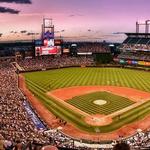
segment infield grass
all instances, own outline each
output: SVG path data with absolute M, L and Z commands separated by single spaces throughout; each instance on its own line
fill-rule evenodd
M 89 114 L 103 114 L 107 115 L 116 111 L 120 110 L 133 104 L 135 103 L 127 98 L 112 94 L 113 93 L 103 92 L 96 92 L 92 93 L 84 95 L 74 97 L 71 99 L 66 101 L 72 105 Z M 96 100 L 105 100 L 107 103 L 103 105 L 98 105 L 94 104 L 95 99 Z

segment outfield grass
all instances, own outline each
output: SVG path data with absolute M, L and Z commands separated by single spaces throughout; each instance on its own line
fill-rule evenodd
M 67 121 L 72 123 L 79 128 L 85 131 L 92 132 L 96 132 L 98 128 L 101 133 L 103 133 L 112 131 L 117 129 L 126 124 L 130 123 L 134 121 L 142 118 L 150 113 L 150 101 L 149 101 L 134 109 L 124 113 L 118 118 L 117 116 L 113 118 L 113 122 L 110 125 L 97 127 L 88 125 L 84 121 L 84 116 L 74 111 L 69 109 L 61 103 L 52 98 L 48 97 L 45 92 L 60 88 L 73 86 L 90 85 L 105 85 L 122 86 L 129 87 L 141 90 L 150 92 L 150 73 L 148 72 L 133 70 L 128 69 L 110 68 L 67 68 L 65 69 L 59 69 L 39 72 L 27 73 L 24 74 L 26 81 L 28 87 L 31 91 L 47 108 L 49 110 L 59 117 Z
M 46 71 L 26 73 L 25 75 L 26 79 L 33 81 L 36 84 L 40 87 L 41 87 L 45 90 L 48 91 L 60 88 L 74 86 L 93 85 L 105 85 L 122 86 L 129 87 L 141 90 L 150 92 L 150 73 L 148 72 L 134 70 L 117 68 L 67 68 L 63 69 L 59 69 Z
M 89 114 L 103 114 L 107 115 L 119 110 L 120 110 L 133 104 L 135 103 L 127 98 L 112 94 L 113 93 L 103 92 L 96 92 L 92 93 L 84 95 L 74 97 L 71 99 L 66 101 L 72 105 Z M 97 105 L 93 103 L 94 101 L 95 100 L 106 100 L 107 103 L 103 105 Z

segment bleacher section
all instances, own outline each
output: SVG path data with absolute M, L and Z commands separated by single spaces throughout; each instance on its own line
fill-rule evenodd
M 86 56 L 71 57 L 63 56 L 52 58 L 54 57 L 48 56 L 44 56 L 46 57 L 42 57 L 38 58 L 39 57 L 32 59 L 28 59 L 20 60 L 19 59 L 18 64 L 20 67 L 21 68 L 26 71 L 40 70 L 44 70 L 52 68 L 57 68 L 71 66 L 93 66 L 95 63 L 93 57 L 91 56 L 86 57 Z
M 142 52 L 144 53 L 138 52 L 130 52 L 126 51 L 128 52 L 123 52 L 119 55 L 118 56 L 119 59 L 125 59 L 136 60 L 149 61 L 150 63 L 150 53 L 148 54 L 145 52 L 146 53 Z
M 94 42 L 81 42 L 77 43 L 78 47 L 77 45 L 78 52 L 85 52 L 100 53 L 110 53 L 110 46 L 109 48 L 108 44 L 104 43 Z
M 122 43 L 125 44 L 149 44 L 150 42 L 150 38 L 133 38 L 129 37 Z
M 127 37 L 119 48 L 121 52 L 117 57 L 118 58 L 114 58 L 114 61 L 123 65 L 138 65 L 143 66 L 150 67 L 150 34 L 148 33 L 126 33 Z
M 139 42 L 139 44 L 148 44 L 150 41 L 150 39 L 148 38 L 141 38 Z

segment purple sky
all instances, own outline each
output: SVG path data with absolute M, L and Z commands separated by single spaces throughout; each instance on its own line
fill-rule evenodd
M 27 36 L 23 32 L 21 35 L 20 31 L 25 30 L 29 32 L 41 33 L 41 25 L 43 17 L 53 18 L 53 22 L 55 26 L 56 31 L 64 31 L 57 33 L 58 37 L 60 34 L 65 37 L 68 38 L 80 39 L 84 40 L 91 39 L 97 39 L 111 41 L 122 41 L 125 37 L 122 35 L 111 34 L 117 32 L 135 32 L 135 23 L 137 20 L 141 22 L 146 21 L 144 20 L 150 19 L 149 15 L 150 5 L 150 0 L 31 0 L 31 4 L 26 4 L 25 1 L 30 1 L 30 0 L 0 0 L 0 7 L 5 7 L 21 11 L 17 14 L 13 13 L 8 13 L 1 10 L 0 17 L 0 31 L 3 35 L 0 38 L 0 40 L 26 39 L 31 38 L 36 38 L 39 36 L 38 34 L 33 36 Z M 13 3 L 5 3 L 9 1 Z M 145 28 L 141 28 L 141 32 Z M 18 1 L 22 2 L 20 5 Z M 10 34 L 11 30 L 14 32 Z M 14 33 L 15 30 L 18 33 Z M 13 2 L 16 1 L 17 3 Z

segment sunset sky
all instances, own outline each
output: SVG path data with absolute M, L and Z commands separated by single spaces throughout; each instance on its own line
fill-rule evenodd
M 65 39 L 86 40 L 104 40 L 109 41 L 120 42 L 126 37 L 121 34 L 112 34 L 118 32 L 135 32 L 135 23 L 137 20 L 142 22 L 150 18 L 150 0 L 0 0 L 0 41 L 4 40 L 27 39 L 38 38 L 40 37 L 42 20 L 43 17 L 52 18 L 55 26 L 56 36 L 62 35 Z M 29 33 L 35 33 L 34 35 Z M 143 28 L 140 30 L 143 31 Z

